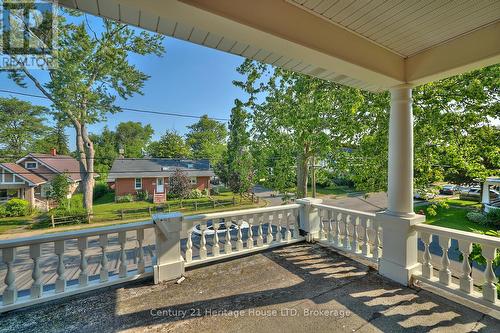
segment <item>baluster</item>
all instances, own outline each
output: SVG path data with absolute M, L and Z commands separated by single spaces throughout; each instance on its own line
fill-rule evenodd
M 335 222 L 335 233 L 334 242 L 337 247 L 341 247 L 342 246 L 341 239 L 341 228 L 340 226 L 343 216 L 341 213 L 338 213 L 334 212 L 335 219 L 334 224 Z
M 42 298 L 43 288 L 41 276 L 42 276 L 39 261 L 41 254 L 41 244 L 31 244 L 30 247 L 30 256 L 33 261 L 33 267 L 32 276 L 33 282 L 30 291 L 31 298 Z
M 100 277 L 100 282 L 104 282 L 108 281 L 109 277 L 108 262 L 107 254 L 108 240 L 108 235 L 106 234 L 101 234 L 99 237 L 99 243 L 101 248 Z
M 431 260 L 432 258 L 429 247 L 432 241 L 432 234 L 426 232 L 422 232 L 421 231 L 420 236 L 421 239 L 424 244 L 424 252 L 423 256 L 422 273 L 423 277 L 430 279 L 433 277 L 433 266 Z
M 4 280 L 6 287 L 3 293 L 2 300 L 3 298 L 3 304 L 7 305 L 16 303 L 17 298 L 16 275 L 14 269 L 14 264 L 16 253 L 16 248 L 6 248 L 2 250 L 3 260 L 7 267 L 7 272 Z
M 86 251 L 88 247 L 87 237 L 82 237 L 78 238 L 78 248 L 80 252 L 80 267 L 79 282 L 79 286 L 82 287 L 86 286 L 88 283 L 88 274 L 87 267 L 88 269 L 88 264 L 86 256 Z
M 276 234 L 275 238 L 276 242 L 281 242 L 282 240 L 281 227 L 281 223 L 283 216 L 283 212 L 277 212 L 275 213 L 276 221 Z
M 273 220 L 274 222 L 275 215 L 272 213 L 268 216 L 267 221 L 268 226 L 267 231 L 266 244 L 270 244 L 273 242 L 272 225 Z
M 206 238 L 206 226 L 207 228 L 206 222 L 201 222 L 200 225 L 201 236 L 200 237 L 200 249 L 199 251 L 200 259 L 206 259 L 207 257 L 207 252 L 206 243 L 207 245 Z
M 119 235 L 120 253 L 119 278 L 123 278 L 127 276 L 127 258 L 125 249 L 126 241 L 127 241 L 126 237 L 126 233 L 126 231 L 119 232 Z
M 192 248 L 193 248 L 192 235 L 193 229 L 190 229 L 188 232 L 187 239 L 185 256 L 186 258 L 186 262 L 188 263 L 192 262 L 192 257 L 193 253 Z
M 482 287 L 483 289 L 483 299 L 484 299 L 490 302 L 495 303 L 497 299 L 497 292 L 495 284 L 498 281 L 493 270 L 493 261 L 495 257 L 496 253 L 496 248 L 491 246 L 481 245 L 482 249 L 482 254 L 486 261 L 486 268 L 484 272 L 484 277 L 485 281 Z
M 471 276 L 472 269 L 469 260 L 469 256 L 472 250 L 472 243 L 469 241 L 459 240 L 459 249 L 463 256 L 462 269 L 462 275 L 460 278 L 460 289 L 468 294 L 472 292 L 473 288 L 473 280 Z
M 218 221 L 212 221 L 212 225 L 214 230 L 214 235 L 213 239 L 212 252 L 213 256 L 219 256 L 220 254 L 219 238 L 218 233 L 219 227 L 220 225 Z
M 370 245 L 369 240 L 370 242 L 369 235 L 369 223 L 372 221 L 365 217 L 360 217 L 361 222 L 363 229 L 363 237 L 362 254 L 366 257 L 371 257 Z
M 359 237 L 358 230 L 359 222 L 359 218 L 355 216 L 353 216 L 353 224 L 352 222 L 353 228 L 353 233 L 352 240 L 351 251 L 355 253 L 361 253 L 360 249 L 359 248 Z
M 226 227 L 225 247 L 225 254 L 229 254 L 232 253 L 232 248 L 231 239 L 230 228 L 232 224 L 229 218 L 224 222 Z
M 259 224 L 258 229 L 257 246 L 259 247 L 263 246 L 263 231 L 262 227 L 263 219 L 264 219 L 268 216 L 265 214 L 263 215 L 259 215 L 259 221 L 258 219 Z
M 290 220 L 291 210 L 287 210 L 284 214 L 285 214 L 286 230 L 285 235 L 285 239 L 286 241 L 290 241 L 291 239 L 291 231 Z
M 326 216 L 328 213 L 326 210 L 320 209 L 319 212 L 320 225 L 319 226 L 319 240 L 321 240 L 325 239 L 325 233 L 324 218 L 325 220 Z
M 298 217 L 298 209 L 294 209 L 293 211 L 292 209 L 291 215 L 293 218 L 293 223 L 294 227 L 293 238 L 298 240 L 300 229 Z
M 254 223 L 256 218 L 256 214 L 252 216 L 252 221 L 250 221 L 250 217 L 248 215 L 247 218 L 247 222 L 249 225 L 248 231 L 247 246 L 248 249 L 252 249 L 254 245 L 253 234 L 252 226 Z
M 344 228 L 343 245 L 344 249 L 348 251 L 351 250 L 351 246 L 349 236 L 349 225 L 351 221 L 351 215 L 346 215 L 344 219 Z
M 441 259 L 441 264 L 442 266 L 439 272 L 439 282 L 443 284 L 448 285 L 451 283 L 451 272 L 449 268 L 450 262 L 448 256 L 448 250 L 450 246 L 450 238 L 445 236 L 439 235 L 439 244 L 442 249 L 443 253 Z
M 237 238 L 236 247 L 236 251 L 240 251 L 243 250 L 242 230 L 242 225 L 243 221 L 241 217 L 237 217 L 236 224 L 237 222 Z
M 144 236 L 144 229 L 138 229 L 137 232 L 138 252 L 138 258 L 137 269 L 139 274 L 141 274 L 145 272 L 145 267 L 144 250 L 143 246 Z
M 59 240 L 61 241 L 56 241 L 54 245 L 55 253 L 58 257 L 57 272 L 57 277 L 55 283 L 55 292 L 58 293 L 64 292 L 66 288 L 65 267 L 64 263 L 65 241 L 63 240 Z
M 327 224 L 327 238 L 328 242 L 333 243 L 334 239 L 334 232 L 333 228 L 332 219 L 331 218 L 327 218 L 326 222 Z
M 382 252 L 380 234 L 380 227 L 379 222 L 375 221 L 371 221 L 373 222 L 374 238 L 375 236 L 373 251 L 373 258 L 378 260 L 378 259 L 382 257 Z

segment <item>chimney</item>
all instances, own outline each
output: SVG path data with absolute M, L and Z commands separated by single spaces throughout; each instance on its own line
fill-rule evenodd
M 57 155 L 57 151 L 56 148 L 51 148 L 50 151 L 51 156 L 56 156 Z

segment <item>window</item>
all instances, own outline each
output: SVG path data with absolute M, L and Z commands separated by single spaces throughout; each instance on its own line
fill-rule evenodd
M 189 177 L 190 183 L 192 185 L 197 185 L 197 177 Z
M 135 187 L 136 191 L 138 189 L 142 189 L 142 178 L 135 178 Z
M 25 164 L 25 168 L 28 169 L 37 169 L 38 165 L 38 163 L 36 162 L 26 162 Z

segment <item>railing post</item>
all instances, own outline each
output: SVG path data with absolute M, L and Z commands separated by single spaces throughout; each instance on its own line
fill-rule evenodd
M 183 217 L 182 213 L 170 213 L 166 214 L 157 214 L 153 215 L 153 222 L 155 223 L 156 251 L 157 262 L 154 268 L 154 283 L 158 284 L 159 282 L 172 280 L 181 277 L 184 273 L 184 260 L 181 255 L 180 236 L 182 227 Z
M 388 278 L 404 285 L 408 285 L 412 274 L 420 270 L 421 266 L 417 259 L 418 250 L 417 249 L 417 234 L 413 226 L 425 221 L 425 216 L 421 215 L 415 215 L 411 217 L 404 217 L 396 216 L 386 212 L 376 213 L 375 221 L 382 229 L 382 256 L 379 260 L 379 273 Z
M 319 209 L 312 206 L 312 204 L 318 204 L 322 203 L 322 199 L 314 198 L 304 198 L 302 199 L 297 199 L 296 202 L 301 205 L 299 215 L 300 228 L 307 233 L 306 238 L 307 242 L 311 242 L 315 239 L 319 239 L 320 227 L 320 218 Z

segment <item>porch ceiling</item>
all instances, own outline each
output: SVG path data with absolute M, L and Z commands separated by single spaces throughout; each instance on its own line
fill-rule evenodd
M 372 91 L 380 91 L 405 83 L 416 85 L 500 62 L 500 0 L 466 0 L 446 1 L 422 0 L 409 2 L 397 0 L 203 0 L 141 0 L 60 0 L 59 4 L 171 36 L 313 76 Z

